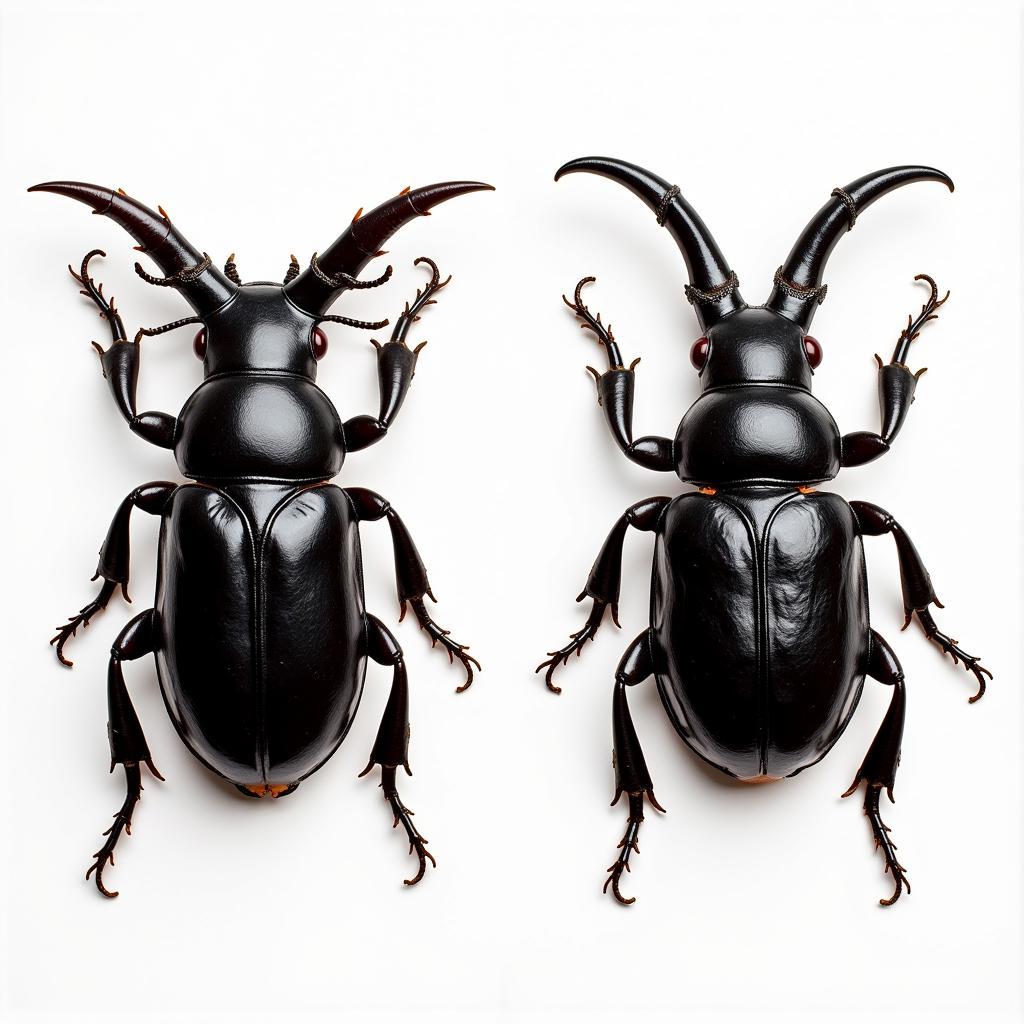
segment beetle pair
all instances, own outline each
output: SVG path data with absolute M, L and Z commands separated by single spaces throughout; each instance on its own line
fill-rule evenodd
M 380 413 L 342 421 L 314 379 L 326 341 L 317 324 L 327 320 L 369 329 L 384 327 L 326 313 L 346 289 L 380 286 L 391 273 L 363 282 L 356 277 L 398 227 L 444 200 L 491 186 L 463 181 L 407 191 L 360 218 L 303 272 L 294 256 L 283 284 L 240 282 L 232 256 L 221 274 L 167 219 L 121 193 L 71 181 L 35 186 L 83 201 L 128 229 L 166 276 L 136 272 L 155 285 L 176 287 L 197 315 L 127 338 L 120 317 L 89 273 L 90 252 L 75 277 L 109 323 L 112 345 L 99 356 L 116 402 L 135 433 L 173 451 L 188 485 L 159 482 L 138 488 L 121 504 L 100 554 L 101 592 L 53 640 L 62 662 L 64 645 L 128 580 L 128 522 L 133 507 L 162 517 L 156 605 L 129 622 L 113 646 L 107 679 L 112 760 L 126 770 L 127 796 L 90 871 L 104 895 L 103 872 L 140 796 L 142 762 L 157 774 L 123 680 L 121 663 L 153 652 L 166 705 L 182 740 L 202 762 L 250 796 L 284 796 L 325 763 L 344 738 L 358 706 L 367 657 L 394 668 L 392 690 L 366 772 L 380 764 L 384 792 L 418 859 L 417 883 L 432 857 L 396 791 L 396 768 L 407 765 L 408 693 L 403 654 L 392 634 L 364 608 L 358 522 L 387 518 L 394 542 L 399 595 L 431 637 L 465 666 L 467 688 L 477 661 L 426 613 L 427 574 L 404 524 L 387 502 L 369 490 L 331 486 L 347 452 L 365 448 L 385 435 L 408 391 L 419 351 L 405 345 L 409 328 L 443 284 L 430 260 L 431 279 L 397 320 L 390 342 L 378 347 Z M 931 297 L 900 337 L 890 364 L 879 363 L 882 430 L 843 435 L 809 388 L 821 348 L 805 333 L 824 294 L 823 267 L 838 238 L 874 199 L 911 180 L 951 181 L 930 167 L 902 167 L 868 175 L 838 190 L 804 230 L 763 307 L 748 307 L 713 237 L 674 185 L 623 161 L 589 158 L 565 165 L 558 174 L 589 170 L 621 182 L 642 199 L 671 232 L 689 268 L 687 295 L 705 332 L 691 352 L 704 388 L 673 438 L 632 436 L 633 366 L 626 368 L 611 332 L 582 300 L 583 278 L 568 304 L 605 347 L 610 369 L 593 375 L 613 437 L 632 461 L 700 486 L 696 492 L 641 501 L 619 518 L 582 592 L 594 602 L 587 624 L 541 666 L 554 692 L 553 672 L 594 636 L 608 608 L 616 617 L 623 539 L 629 526 L 656 534 L 651 623 L 628 648 L 616 674 L 613 705 L 616 793 L 629 799 L 627 828 L 606 884 L 621 903 L 620 879 L 636 846 L 645 797 L 658 806 L 626 701 L 626 688 L 655 675 L 668 714 L 687 745 L 720 770 L 744 781 L 769 781 L 799 772 L 824 757 L 852 717 L 866 674 L 893 687 L 892 704 L 849 792 L 866 782 L 865 810 L 895 882 L 894 903 L 907 882 L 878 810 L 881 788 L 892 790 L 904 720 L 904 679 L 892 649 L 869 626 L 861 537 L 890 533 L 897 543 L 908 623 L 915 613 L 930 638 L 977 676 L 980 698 L 988 671 L 938 629 L 927 608 L 936 601 L 926 569 L 898 522 L 878 507 L 813 490 L 845 466 L 864 464 L 887 451 L 906 418 L 918 377 L 904 365 L 911 343 L 942 303 L 930 278 Z M 206 377 L 178 417 L 135 410 L 140 339 L 189 324 L 202 326 L 195 343 Z M 314 639 L 307 628 L 312 607 L 329 626 Z

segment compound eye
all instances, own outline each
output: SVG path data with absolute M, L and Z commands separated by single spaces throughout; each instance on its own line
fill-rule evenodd
M 193 346 L 194 352 L 197 358 L 201 360 L 205 359 L 207 348 L 207 340 L 205 328 L 199 331 L 194 337 Z
M 819 342 L 812 336 L 806 335 L 803 340 L 805 351 L 809 364 L 812 369 L 816 369 L 822 360 L 822 348 Z
M 700 337 L 693 343 L 690 353 L 690 358 L 693 365 L 698 371 L 702 371 L 707 362 L 710 347 L 710 343 L 707 337 Z
M 326 355 L 328 347 L 328 339 L 325 333 L 318 326 L 313 329 L 311 342 L 314 358 L 318 361 L 322 360 Z

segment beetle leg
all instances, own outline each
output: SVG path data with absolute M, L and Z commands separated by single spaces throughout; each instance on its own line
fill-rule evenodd
M 534 672 L 546 669 L 545 680 L 548 689 L 558 695 L 562 689 L 553 683 L 554 672 L 561 665 L 566 665 L 573 652 L 579 657 L 586 643 L 594 638 L 603 620 L 605 609 L 610 607 L 613 621 L 619 626 L 617 611 L 621 580 L 621 568 L 623 545 L 627 528 L 631 526 L 641 531 L 652 532 L 656 530 L 661 514 L 670 501 L 669 497 L 655 497 L 637 503 L 629 508 L 618 520 L 608 536 L 592 568 L 585 588 L 577 598 L 577 603 L 588 597 L 594 601 L 586 624 L 570 636 L 570 642 L 558 650 L 548 652 L 549 660 L 542 662 Z
M 420 320 L 420 314 L 426 307 L 436 303 L 434 296 L 451 280 L 450 276 L 441 282 L 437 266 L 429 258 L 421 257 L 414 261 L 416 265 L 425 264 L 431 272 L 431 279 L 423 288 L 418 289 L 412 303 L 407 302 L 403 311 L 396 321 L 391 338 L 383 346 L 376 341 L 372 342 L 377 352 L 380 405 L 377 417 L 364 415 L 351 418 L 344 425 L 347 451 L 357 451 L 367 447 L 383 437 L 397 416 L 413 379 L 419 352 L 427 343 L 422 341 L 412 349 L 407 346 L 406 339 L 411 325 Z M 337 319 L 326 315 L 325 320 Z
M 602 323 L 600 314 L 592 314 L 582 299 L 582 290 L 584 286 L 595 281 L 595 277 L 585 277 L 578 282 L 572 302 L 563 294 L 563 300 L 581 321 L 581 329 L 592 331 L 597 341 L 604 347 L 609 369 L 601 374 L 588 365 L 587 370 L 595 377 L 599 405 L 603 408 L 609 429 L 623 453 L 632 461 L 649 469 L 666 472 L 675 471 L 674 442 L 668 438 L 657 436 L 645 436 L 634 441 L 632 434 L 633 404 L 635 381 L 635 367 L 641 360 L 636 359 L 626 368 L 610 325 Z
M 145 763 L 155 778 L 163 780 L 153 763 L 144 734 L 126 687 L 121 666 L 122 661 L 135 660 L 155 650 L 154 610 L 150 609 L 137 616 L 121 631 L 112 647 L 108 671 L 108 727 L 111 755 L 111 772 L 117 763 L 124 767 L 126 779 L 126 796 L 110 827 L 104 834 L 106 841 L 94 855 L 94 862 L 85 874 L 87 879 L 95 873 L 95 884 L 102 895 L 109 898 L 118 897 L 118 891 L 108 891 L 103 882 L 103 872 L 107 864 L 114 865 L 114 850 L 123 831 L 131 835 L 132 814 L 141 794 L 141 764 Z
M 915 281 L 925 281 L 930 290 L 930 296 L 917 317 L 909 316 L 907 326 L 897 340 L 890 362 L 884 365 L 879 356 L 875 356 L 878 367 L 879 406 L 882 423 L 880 432 L 861 431 L 845 434 L 841 441 L 841 465 L 846 466 L 858 466 L 874 460 L 887 452 L 901 429 L 909 413 L 918 381 L 926 370 L 911 371 L 906 364 L 911 345 L 917 338 L 925 325 L 938 317 L 938 310 L 949 297 L 949 292 L 940 300 L 935 282 L 928 275 L 920 274 L 915 277 Z
M 112 298 L 108 300 L 103 294 L 102 284 L 97 284 L 88 271 L 89 262 L 97 255 L 104 256 L 103 251 L 96 249 L 87 253 L 78 272 L 68 266 L 72 276 L 81 287 L 81 293 L 95 304 L 102 319 L 107 321 L 111 336 L 111 346 L 105 350 L 96 341 L 92 343 L 99 356 L 102 372 L 117 406 L 132 431 L 151 443 L 168 449 L 174 446 L 175 417 L 161 412 L 137 413 L 136 398 L 140 359 L 140 337 L 148 332 L 143 331 L 132 341 L 127 340 L 123 322 Z
M 943 606 L 935 594 L 930 576 L 915 546 L 900 524 L 886 510 L 865 501 L 855 501 L 851 503 L 864 534 L 872 536 L 891 534 L 896 544 L 900 568 L 905 618 L 903 629 L 907 628 L 915 615 L 929 639 L 936 643 L 944 653 L 951 656 L 955 664 L 962 664 L 965 670 L 974 674 L 979 689 L 968 701 L 973 704 L 985 694 L 986 677 L 993 678 L 992 673 L 980 664 L 980 658 L 966 653 L 958 646 L 958 642 L 939 630 L 929 610 L 930 605 Z
M 169 482 L 152 482 L 135 489 L 120 505 L 112 521 L 100 553 L 99 563 L 93 579 L 103 578 L 99 594 L 64 624 L 56 627 L 57 633 L 50 641 L 60 662 L 70 668 L 74 663 L 64 656 L 63 650 L 67 642 L 75 636 L 79 627 L 87 627 L 95 614 L 104 609 L 119 586 L 125 599 L 130 602 L 128 587 L 130 563 L 130 516 L 133 508 L 140 508 L 150 514 L 157 515 L 161 513 L 176 485 Z
M 880 900 L 881 905 L 890 906 L 898 900 L 905 886 L 908 894 L 911 890 L 904 868 L 897 859 L 896 847 L 891 838 L 891 831 L 880 816 L 880 793 L 885 789 L 891 803 L 896 770 L 899 763 L 905 711 L 905 688 L 903 671 L 895 654 L 885 640 L 872 629 L 870 651 L 867 672 L 870 677 L 894 688 L 889 708 L 877 733 L 851 785 L 841 796 L 847 797 L 855 793 L 862 781 L 866 783 L 863 809 L 869 820 L 876 847 L 881 849 L 886 863 L 886 872 L 891 874 L 894 884 L 894 892 L 889 898 Z
M 387 518 L 393 541 L 398 595 L 401 610 L 400 621 L 405 617 L 407 605 L 411 605 L 420 627 L 430 636 L 432 648 L 439 644 L 448 653 L 451 664 L 457 657 L 466 672 L 466 682 L 455 691 L 464 692 L 472 684 L 474 677 L 473 665 L 481 671 L 480 663 L 468 651 L 468 646 L 451 639 L 450 633 L 435 622 L 426 610 L 424 596 L 428 595 L 434 599 L 424 564 L 404 523 L 388 502 L 380 495 L 364 488 L 350 488 L 346 490 L 359 521 L 376 521 Z
M 410 846 L 410 854 L 415 853 L 418 859 L 418 870 L 413 878 L 405 880 L 404 884 L 410 886 L 417 884 L 424 877 L 427 859 L 436 867 L 436 860 L 426 848 L 428 840 L 421 835 L 412 821 L 413 812 L 403 804 L 398 793 L 396 781 L 397 766 L 402 766 L 408 775 L 412 774 L 408 764 L 408 744 L 410 732 L 408 717 L 408 687 L 407 674 L 401 649 L 391 632 L 374 616 L 368 615 L 368 656 L 377 663 L 394 667 L 394 673 L 391 692 L 368 763 L 359 777 L 366 776 L 376 764 L 381 766 L 381 787 L 394 815 L 394 828 L 401 822 L 405 830 Z
M 629 857 L 633 853 L 639 854 L 638 837 L 640 827 L 644 819 L 643 810 L 645 796 L 652 806 L 664 813 L 664 809 L 656 800 L 651 779 L 629 710 L 625 687 L 635 685 L 649 678 L 654 671 L 651 647 L 653 640 L 650 628 L 639 635 L 627 649 L 618 666 L 613 701 L 613 733 L 614 741 L 613 760 L 616 788 L 612 806 L 618 802 L 624 792 L 628 798 L 628 815 L 625 833 L 617 848 L 620 852 L 616 860 L 609 868 L 603 891 L 607 892 L 610 885 L 615 899 L 624 906 L 634 903 L 636 897 L 624 898 L 620 891 L 620 883 L 623 871 L 630 871 Z

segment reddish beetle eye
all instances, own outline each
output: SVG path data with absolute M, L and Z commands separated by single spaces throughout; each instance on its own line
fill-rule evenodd
M 318 327 L 314 327 L 312 335 L 312 349 L 315 360 L 319 361 L 323 359 L 327 352 L 328 346 L 328 340 L 326 334 Z
M 822 360 L 822 348 L 819 342 L 812 336 L 806 335 L 803 340 L 806 355 L 811 368 L 815 370 Z
M 206 329 L 201 329 L 195 336 L 193 344 L 194 353 L 198 359 L 203 360 L 205 357 L 207 349 Z
M 692 363 L 697 370 L 701 371 L 704 367 L 707 361 L 709 352 L 710 344 L 707 337 L 699 337 L 693 344 L 691 348 L 690 357 Z

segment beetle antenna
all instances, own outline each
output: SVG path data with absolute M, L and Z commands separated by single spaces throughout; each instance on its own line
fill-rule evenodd
M 224 275 L 235 284 L 240 286 L 242 282 L 238 273 L 237 266 L 235 262 L 235 254 L 231 253 L 227 259 L 224 266 Z
M 916 340 L 924 326 L 930 321 L 938 318 L 938 310 L 948 299 L 950 294 L 948 290 L 942 299 L 938 299 L 938 289 L 936 283 L 930 276 L 923 274 L 917 274 L 913 280 L 926 282 L 930 290 L 930 296 L 922 306 L 921 311 L 915 319 L 908 314 L 908 324 L 899 337 L 892 358 L 893 363 L 905 365 L 912 343 Z
M 283 285 L 288 285 L 291 281 L 295 279 L 301 271 L 300 265 L 295 255 L 291 253 L 290 258 L 290 263 L 283 281 Z
M 140 328 L 136 334 L 135 341 L 139 341 L 142 337 L 151 337 L 158 336 L 171 331 L 190 324 L 197 324 L 201 325 L 205 322 L 198 316 L 185 318 L 154 328 Z
M 204 252 L 201 260 L 193 266 L 185 268 L 165 277 L 157 277 L 146 272 L 140 263 L 136 262 L 134 268 L 137 275 L 150 284 L 161 287 L 178 287 L 179 285 L 192 283 L 198 279 L 210 268 L 212 261 L 208 254 Z
M 406 302 L 404 309 L 396 321 L 390 342 L 405 345 L 407 336 L 412 324 L 420 320 L 420 312 L 437 301 L 432 297 L 451 281 L 451 275 L 441 282 L 438 268 L 432 260 L 426 257 L 419 257 L 414 262 L 414 267 L 424 263 L 430 270 L 432 279 L 422 288 L 418 288 L 413 303 Z
M 576 286 L 572 303 L 563 293 L 563 300 L 582 322 L 581 329 L 593 331 L 597 339 L 604 346 L 609 360 L 610 369 L 623 369 L 621 353 L 616 342 L 610 325 L 603 324 L 599 313 L 595 316 L 590 311 L 582 299 L 582 290 L 585 285 L 595 282 L 597 278 L 590 276 L 581 279 Z
M 388 265 L 382 275 L 372 280 L 360 280 L 345 272 L 340 272 L 334 275 L 329 275 L 323 271 L 318 261 L 318 253 L 314 253 L 311 258 L 310 269 L 316 278 L 331 288 L 362 289 L 369 289 L 379 287 L 389 280 L 393 272 L 392 266 Z
M 386 319 L 379 321 L 365 321 L 338 315 L 325 315 L 319 318 L 317 322 L 332 322 L 355 328 L 366 330 L 379 330 L 389 325 L 390 321 Z

